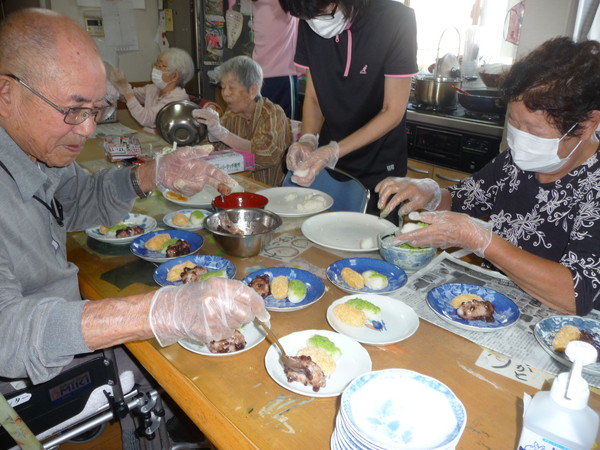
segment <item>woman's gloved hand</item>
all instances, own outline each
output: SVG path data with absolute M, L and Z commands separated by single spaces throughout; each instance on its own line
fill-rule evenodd
M 256 317 L 263 321 L 268 321 L 270 317 L 265 307 L 263 298 L 253 289 L 240 281 L 223 278 L 214 277 L 201 282 L 193 282 L 184 284 L 180 286 L 169 286 L 159 289 L 152 298 L 149 316 L 149 320 L 153 333 L 161 346 L 169 345 L 183 338 L 189 338 L 206 343 L 215 340 L 225 339 L 233 335 L 234 331 L 241 326 L 252 321 Z
M 298 169 L 294 171 L 294 176 L 290 179 L 295 183 L 302 186 L 311 186 L 315 178 L 325 167 L 334 168 L 339 158 L 340 148 L 337 142 L 331 141 L 329 144 L 319 147 L 309 155 L 307 159 L 300 163 Z
M 229 130 L 220 124 L 220 118 L 218 112 L 209 106 L 201 109 L 196 109 L 192 111 L 192 116 L 199 123 L 206 125 L 209 136 L 210 142 L 221 141 L 230 133 Z
M 231 193 L 232 188 L 237 185 L 236 181 L 224 172 L 209 163 L 202 158 L 206 153 L 204 146 L 197 146 L 193 147 L 184 147 L 174 152 L 163 155 L 159 154 L 156 159 L 156 185 L 159 190 L 163 191 L 167 189 L 175 191 L 185 195 L 192 195 L 202 190 L 206 184 L 215 187 L 223 196 Z
M 286 165 L 288 169 L 294 171 L 298 170 L 301 163 L 307 160 L 310 155 L 318 148 L 318 137 L 313 134 L 304 134 L 295 142 L 288 149 L 286 160 Z
M 120 70 L 114 67 L 109 76 L 110 82 L 116 87 L 120 94 L 124 96 L 126 94 L 132 92 L 132 89 L 126 78 L 125 74 Z
M 420 179 L 416 179 L 404 177 L 388 177 L 377 184 L 375 188 L 375 192 L 379 193 L 378 207 L 382 212 L 383 217 L 389 214 L 397 205 L 404 203 L 397 213 L 402 216 L 419 209 L 434 210 L 439 206 L 442 196 L 441 189 L 436 181 L 428 178 Z
M 411 212 L 408 217 L 412 220 L 424 222 L 431 225 L 415 231 L 400 234 L 393 239 L 394 242 L 407 243 L 412 246 L 419 247 L 433 247 L 445 249 L 452 247 L 460 247 L 471 251 L 480 257 L 484 257 L 485 251 L 491 242 L 493 234 L 492 229 L 492 223 L 483 221 L 472 217 L 466 214 L 447 211 L 422 212 Z

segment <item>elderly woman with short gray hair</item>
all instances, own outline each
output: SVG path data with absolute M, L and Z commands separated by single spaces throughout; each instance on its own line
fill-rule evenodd
M 273 186 L 279 185 L 283 178 L 284 153 L 292 141 L 291 123 L 282 108 L 260 95 L 263 78 L 262 70 L 259 64 L 247 56 L 238 56 L 228 60 L 215 70 L 215 76 L 220 85 L 222 97 L 228 107 L 221 118 L 214 109 L 208 108 L 194 110 L 192 114 L 201 123 L 207 126 L 210 141 L 215 142 L 216 149 L 229 148 L 253 153 L 255 157 L 255 170 L 253 174 L 254 179 Z
M 167 104 L 175 101 L 190 100 L 184 86 L 193 78 L 195 70 L 192 58 L 186 51 L 178 48 L 169 48 L 161 53 L 153 64 L 151 75 L 152 83 L 141 87 L 132 88 L 128 82 L 123 72 L 114 68 L 110 75 L 110 80 L 115 86 L 119 92 L 121 100 L 126 101 L 127 106 L 133 118 L 141 125 L 149 129 L 154 129 L 158 112 Z

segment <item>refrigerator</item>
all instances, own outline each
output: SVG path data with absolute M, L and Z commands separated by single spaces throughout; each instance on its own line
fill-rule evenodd
M 214 68 L 233 56 L 242 55 L 252 56 L 253 47 L 252 30 L 252 0 L 171 0 L 168 4 L 173 14 L 173 32 L 166 32 L 170 46 L 182 48 L 188 51 L 194 60 L 196 68 L 196 78 L 186 86 L 188 93 L 197 95 L 205 99 L 215 101 L 217 94 L 216 87 L 211 81 L 209 75 Z

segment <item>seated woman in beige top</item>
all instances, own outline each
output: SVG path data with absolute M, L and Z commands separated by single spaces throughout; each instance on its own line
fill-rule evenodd
M 205 108 L 194 110 L 193 115 L 198 122 L 207 125 L 209 141 L 214 142 L 217 150 L 228 148 L 254 153 L 256 170 L 252 178 L 276 187 L 283 179 L 284 158 L 285 152 L 292 142 L 291 124 L 282 108 L 260 95 L 263 78 L 262 69 L 258 63 L 246 56 L 238 56 L 228 60 L 215 70 L 216 78 L 220 85 L 223 98 L 227 107 L 222 117 L 212 108 Z

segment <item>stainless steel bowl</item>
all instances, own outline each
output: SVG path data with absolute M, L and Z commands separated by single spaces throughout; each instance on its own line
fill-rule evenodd
M 208 216 L 205 220 L 205 228 L 212 234 L 219 245 L 223 248 L 225 252 L 231 255 L 245 257 L 257 255 L 270 241 L 274 232 L 282 223 L 281 217 L 276 214 L 266 210 L 253 208 L 249 209 L 240 208 L 242 209 L 230 209 L 217 212 Z M 243 234 L 236 234 L 225 231 L 229 222 L 236 228 L 240 230 Z
M 200 108 L 197 104 L 190 101 L 176 101 L 165 105 L 158 113 L 156 119 L 156 127 L 162 138 L 170 144 L 177 141 L 177 145 L 182 146 L 197 145 L 206 135 L 207 131 L 206 126 L 197 122 L 192 116 L 192 110 Z
M 436 107 L 451 108 L 456 107 L 457 101 L 457 92 L 453 87 L 461 88 L 462 82 L 460 78 L 453 78 L 426 76 L 417 76 L 415 80 L 415 89 L 414 93 L 417 104 L 422 104 Z

